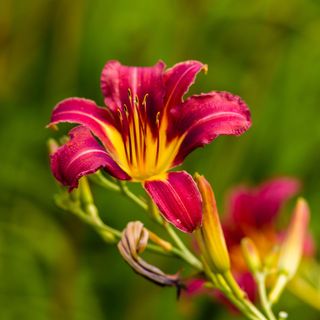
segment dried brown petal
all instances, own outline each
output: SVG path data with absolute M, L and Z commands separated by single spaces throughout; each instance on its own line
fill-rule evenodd
M 122 238 L 118 244 L 118 248 L 121 254 L 124 259 L 131 267 L 136 273 L 153 282 L 158 285 L 163 286 L 175 286 L 180 289 L 179 274 L 171 275 L 166 274 L 158 268 L 148 263 L 140 257 L 139 258 L 139 253 L 142 253 L 146 247 L 148 242 L 149 235 L 148 231 L 144 228 L 142 223 L 138 221 L 133 222 L 129 222 L 126 228 L 123 232 Z

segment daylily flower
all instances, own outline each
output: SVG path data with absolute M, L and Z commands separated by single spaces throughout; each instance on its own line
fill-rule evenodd
M 258 251 L 260 257 L 263 261 L 270 254 L 275 246 L 283 241 L 286 230 L 279 230 L 276 223 L 281 209 L 285 202 L 297 194 L 300 188 L 300 184 L 296 179 L 284 177 L 268 181 L 257 187 L 252 188 L 243 186 L 234 188 L 227 199 L 227 211 L 222 220 L 222 225 L 227 245 L 231 260 L 232 271 L 238 283 L 252 301 L 256 300 L 257 292 L 256 283 L 245 261 L 241 247 L 241 240 L 247 237 L 251 239 Z M 209 292 L 201 287 L 205 280 L 193 279 L 188 281 L 187 288 L 191 286 L 193 292 Z M 311 256 L 314 252 L 314 248 L 311 236 L 307 235 L 304 244 L 304 256 Z M 225 303 L 226 300 L 221 293 L 214 291 L 214 296 Z
M 223 226 L 228 248 L 230 253 L 232 269 L 240 285 L 243 284 L 243 289 L 247 292 L 249 297 L 254 301 L 256 294 L 256 288 L 255 281 L 243 281 L 245 278 L 252 277 L 245 262 L 241 248 L 241 239 L 246 237 L 251 239 L 256 247 L 262 260 L 265 260 L 271 253 L 274 247 L 282 243 L 286 230 L 279 230 L 276 223 L 281 208 L 285 202 L 298 193 L 300 187 L 297 180 L 290 178 L 279 178 L 267 182 L 255 188 L 239 187 L 232 192 L 228 202 L 229 206 L 229 210 L 223 222 Z M 306 234 L 304 245 L 303 256 L 311 256 L 314 252 L 314 248 L 311 236 Z
M 213 91 L 206 94 L 195 95 L 184 100 L 183 97 L 201 70 L 206 71 L 207 66 L 197 61 L 188 61 L 180 63 L 165 71 L 165 64 L 160 61 L 152 67 L 130 67 L 121 65 L 118 61 L 108 61 L 103 70 L 101 78 L 101 87 L 106 107 L 98 107 L 94 101 L 81 98 L 72 98 L 61 101 L 53 111 L 50 126 L 63 122 L 76 123 L 82 125 L 70 131 L 70 141 L 59 149 L 51 158 L 51 166 L 54 176 L 64 185 L 69 186 L 71 190 L 77 186 L 79 178 L 103 168 L 111 175 L 121 180 L 129 180 L 142 183 L 145 189 L 159 208 L 164 217 L 182 231 L 191 232 L 201 224 L 201 199 L 195 183 L 189 174 L 184 171 L 167 173 L 170 169 L 182 163 L 185 157 L 194 149 L 209 143 L 221 134 L 230 135 L 240 135 L 251 126 L 250 113 L 246 105 L 239 97 L 226 92 Z

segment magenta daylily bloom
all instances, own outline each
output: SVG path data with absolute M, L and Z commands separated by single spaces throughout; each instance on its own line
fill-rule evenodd
M 241 240 L 246 237 L 252 239 L 259 252 L 262 259 L 266 257 L 271 251 L 274 246 L 281 243 L 286 233 L 286 230 L 278 230 L 276 223 L 282 207 L 288 200 L 297 194 L 300 188 L 300 182 L 294 178 L 282 177 L 265 182 L 257 187 L 252 188 L 244 186 L 237 187 L 233 189 L 227 200 L 227 205 L 228 209 L 222 222 L 223 229 L 231 261 L 232 272 L 239 285 L 247 294 L 249 299 L 253 301 L 257 299 L 257 288 L 256 283 L 246 264 L 241 247 Z M 194 294 L 207 292 L 203 287 L 204 279 L 196 278 L 187 282 L 186 286 L 188 294 Z M 314 253 L 314 247 L 311 235 L 307 234 L 305 238 L 304 249 L 304 256 L 312 256 Z M 221 292 L 213 290 L 212 294 L 222 302 L 229 306 L 231 310 L 235 310 Z
M 185 157 L 194 149 L 209 143 L 221 134 L 230 135 L 240 135 L 251 126 L 250 113 L 245 103 L 238 97 L 226 92 L 214 92 L 192 96 L 185 100 L 183 98 L 199 72 L 207 66 L 197 61 L 188 61 L 180 63 L 166 70 L 162 61 L 151 67 L 126 67 L 115 61 L 109 61 L 102 70 L 101 87 L 106 107 L 98 107 L 94 101 L 80 98 L 72 98 L 64 100 L 55 107 L 49 126 L 62 122 L 78 123 L 82 125 L 70 132 L 71 140 L 52 155 L 51 165 L 53 173 L 58 180 L 72 189 L 77 187 L 79 178 L 102 168 L 117 179 L 141 182 L 166 219 L 184 232 L 191 232 L 201 224 L 201 198 L 194 182 L 190 175 L 184 171 L 168 173 L 170 169 L 182 163 Z
M 283 240 L 286 230 L 279 230 L 277 227 L 277 219 L 283 205 L 291 198 L 297 194 L 300 188 L 300 184 L 298 180 L 286 177 L 282 177 L 268 181 L 261 185 L 255 188 L 241 187 L 234 189 L 228 200 L 229 210 L 224 220 L 223 227 L 228 248 L 230 255 L 232 268 L 238 282 L 247 293 L 251 300 L 255 299 L 257 290 L 255 282 L 251 273 L 249 273 L 241 249 L 241 240 L 245 237 L 251 238 L 259 252 L 262 260 L 268 255 L 276 244 L 280 244 Z M 306 234 L 304 245 L 304 256 L 312 256 L 314 253 L 314 247 L 312 238 L 310 234 Z
M 230 194 L 227 202 L 228 206 L 228 211 L 224 218 L 223 226 L 229 246 L 234 242 L 238 244 L 243 237 L 249 236 L 247 232 L 253 231 L 260 232 L 267 229 L 272 230 L 272 234 L 275 229 L 275 223 L 281 208 L 285 203 L 288 200 L 298 193 L 300 186 L 299 181 L 293 178 L 286 177 L 282 177 L 265 182 L 257 187 L 252 188 L 244 186 L 234 188 Z

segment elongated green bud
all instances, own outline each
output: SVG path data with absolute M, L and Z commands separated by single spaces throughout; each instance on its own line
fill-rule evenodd
M 261 270 L 262 266 L 261 261 L 258 250 L 257 249 L 253 241 L 249 238 L 243 238 L 241 242 L 241 246 L 243 255 L 247 265 L 249 269 L 252 273 L 255 273 Z

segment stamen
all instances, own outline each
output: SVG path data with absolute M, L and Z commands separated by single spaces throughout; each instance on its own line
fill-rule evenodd
M 144 96 L 142 103 L 142 106 L 143 104 L 146 109 L 146 102 L 147 98 L 149 95 L 147 92 Z
M 160 142 L 160 133 L 159 135 L 160 127 L 160 112 L 157 112 L 156 117 L 156 124 L 157 128 L 156 132 L 157 136 L 156 138 L 157 142 L 156 149 L 155 166 L 157 166 L 159 156 Z
M 147 99 L 149 95 L 147 92 L 144 96 L 142 103 L 143 109 L 143 117 L 142 121 L 144 124 L 143 130 L 144 132 L 144 137 L 143 154 L 143 159 L 145 162 L 146 156 L 146 149 L 147 131 Z
M 120 109 L 119 107 L 117 110 L 117 113 L 121 123 L 122 124 L 123 119 L 121 110 Z
M 127 134 L 128 139 L 129 151 L 129 161 L 127 162 L 131 163 L 132 161 L 132 146 L 130 130 L 129 115 L 128 107 L 125 103 L 123 106 L 124 113 L 125 111 L 127 125 L 128 131 L 128 136 Z M 128 92 L 130 92 L 129 90 L 128 88 Z M 126 147 L 125 148 L 126 150 Z
M 136 164 L 139 165 L 140 161 L 139 160 L 139 151 L 137 138 L 137 134 L 136 121 L 140 121 L 137 118 L 137 108 L 132 112 L 134 112 L 132 121 L 133 125 L 133 136 L 135 151 L 136 160 Z M 137 125 L 139 126 L 138 123 Z
M 125 125 L 123 121 L 123 117 L 122 112 L 120 108 L 119 109 L 118 107 L 117 112 L 120 122 L 120 124 L 122 128 L 121 133 L 122 140 L 124 145 L 125 156 L 127 161 L 128 164 L 129 162 L 129 160 L 128 151 L 126 147 L 126 140 L 125 129 Z
M 157 112 L 156 117 L 156 122 L 158 129 L 160 125 L 160 112 L 161 111 Z

